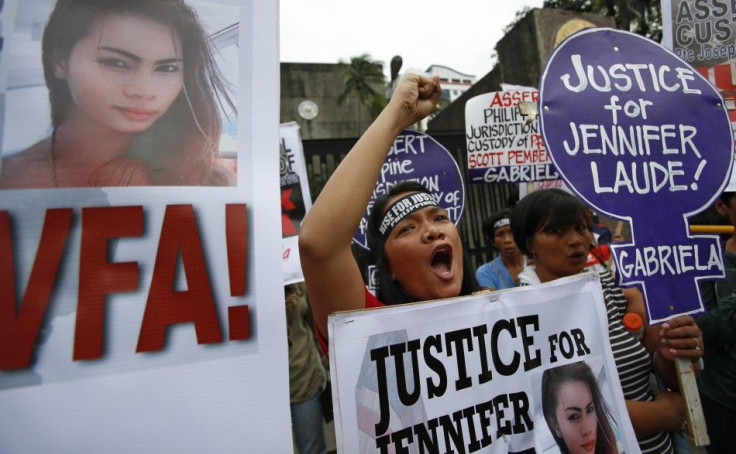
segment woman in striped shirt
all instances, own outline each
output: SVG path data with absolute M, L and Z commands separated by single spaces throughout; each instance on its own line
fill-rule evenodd
M 642 453 L 673 453 L 672 442 L 668 432 L 683 429 L 686 407 L 683 399 L 677 392 L 679 386 L 674 365 L 674 357 L 684 357 L 696 362 L 702 355 L 703 336 L 691 316 L 685 315 L 675 317 L 660 325 L 647 327 L 642 338 L 638 339 L 623 326 L 622 319 L 627 312 L 637 312 L 644 318 L 644 305 L 641 293 L 634 289 L 622 289 L 616 286 L 611 272 L 603 271 L 599 274 L 607 310 L 609 337 L 628 412 Z M 525 269 L 520 276 L 522 285 L 542 283 L 581 272 L 585 268 L 592 237 L 586 207 L 573 195 L 558 189 L 538 190 L 527 196 L 515 207 L 511 220 L 514 238 L 522 253 L 534 260 L 534 265 Z M 650 387 L 649 376 L 654 371 L 672 391 L 661 391 L 655 395 Z

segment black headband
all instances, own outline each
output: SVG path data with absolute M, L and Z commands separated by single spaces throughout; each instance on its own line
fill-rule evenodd
M 510 220 L 508 217 L 504 217 L 495 222 L 492 227 L 492 230 L 495 234 L 495 230 L 496 230 L 504 226 L 510 225 Z
M 391 232 L 395 226 L 410 214 L 422 208 L 432 206 L 439 206 L 434 197 L 430 194 L 422 192 L 412 193 L 400 198 L 387 210 L 382 219 L 379 228 L 380 235 L 385 235 Z

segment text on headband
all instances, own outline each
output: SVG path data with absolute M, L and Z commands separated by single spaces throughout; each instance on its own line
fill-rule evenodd
M 381 235 L 384 235 L 389 232 L 400 222 L 410 214 L 422 208 L 430 206 L 439 206 L 433 196 L 429 194 L 421 192 L 417 192 L 405 196 L 397 200 L 385 213 L 379 228 Z

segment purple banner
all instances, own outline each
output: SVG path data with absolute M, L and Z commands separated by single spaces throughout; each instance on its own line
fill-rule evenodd
M 678 314 L 703 312 L 697 280 L 724 276 L 720 245 L 715 236 L 690 236 L 686 218 L 710 205 L 724 188 L 730 175 L 733 142 L 728 115 L 721 96 L 701 75 L 667 49 L 639 35 L 613 29 L 589 29 L 572 36 L 555 50 L 542 77 L 540 93 L 541 125 L 548 151 L 557 169 L 573 191 L 595 209 L 615 218 L 630 221 L 632 230 L 631 243 L 612 246 L 620 283 L 626 285 L 641 284 L 644 290 L 650 321 L 661 321 Z
M 456 224 L 461 219 L 465 198 L 464 187 L 460 170 L 457 163 L 447 149 L 431 137 L 421 132 L 406 129 L 397 137 L 383 165 L 380 177 L 377 182 L 367 209 L 353 238 L 356 243 L 367 249 L 366 232 L 367 228 L 368 216 L 376 198 L 389 192 L 391 188 L 399 182 L 407 180 L 417 181 L 425 186 L 436 198 L 439 204 L 446 209 L 451 220 Z

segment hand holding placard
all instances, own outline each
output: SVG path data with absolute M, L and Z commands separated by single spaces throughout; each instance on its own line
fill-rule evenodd
M 686 218 L 709 205 L 724 188 L 730 174 L 733 139 L 727 113 L 718 92 L 695 71 L 666 49 L 638 35 L 610 29 L 588 29 L 561 43 L 550 60 L 542 79 L 540 97 L 542 129 L 548 150 L 557 168 L 571 189 L 597 210 L 616 218 L 631 221 L 632 243 L 612 245 L 621 284 L 643 284 L 650 322 L 662 321 L 676 315 L 702 312 L 702 304 L 695 280 L 724 276 L 720 245 L 714 236 L 693 236 L 689 234 Z
M 623 284 L 640 284 L 645 296 L 648 319 L 653 323 L 668 320 L 679 314 L 696 314 L 704 311 L 697 281 L 724 276 L 721 248 L 717 236 L 691 236 L 686 218 L 710 205 L 725 187 L 731 173 L 733 142 L 730 122 L 722 99 L 714 87 L 688 65 L 666 49 L 643 37 L 619 30 L 588 29 L 570 37 L 560 45 L 550 59 L 540 84 L 541 125 L 547 149 L 561 175 L 572 190 L 597 210 L 631 223 L 631 243 L 611 245 L 619 280 Z M 688 418 L 697 445 L 707 444 L 700 404 L 694 383 L 690 358 L 676 359 L 683 396 L 687 399 Z

